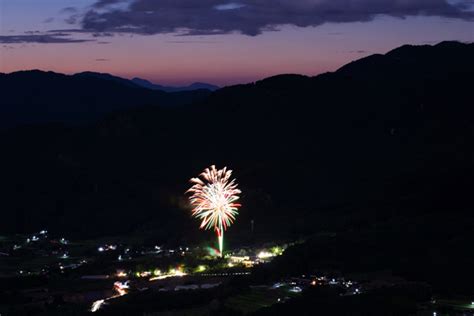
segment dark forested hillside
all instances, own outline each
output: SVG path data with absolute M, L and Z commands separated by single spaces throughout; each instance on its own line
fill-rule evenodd
M 473 182 L 473 104 L 470 91 L 474 73 L 474 45 L 446 42 L 433 46 L 403 46 L 384 55 L 374 55 L 344 66 L 338 71 L 317 76 L 281 75 L 250 84 L 223 88 L 187 107 L 136 107 L 111 114 L 98 123 L 75 127 L 48 125 L 11 129 L 2 133 L 0 144 L 2 149 L 0 186 L 3 194 L 0 207 L 4 215 L 0 224 L 2 231 L 18 232 L 39 229 L 48 224 L 50 229 L 75 234 L 109 234 L 139 230 L 152 230 L 158 236 L 193 238 L 192 234 L 183 237 L 176 228 L 196 230 L 188 216 L 183 198 L 189 179 L 210 164 L 227 165 L 233 169 L 243 191 L 241 214 L 229 238 L 248 237 L 250 219 L 255 219 L 255 238 L 264 238 L 268 235 L 293 238 L 322 231 L 336 231 L 385 223 L 400 216 L 428 217 L 433 213 L 451 214 L 470 213 L 473 205 L 470 192 Z M 152 105 L 153 99 L 167 98 L 168 94 L 137 88 L 116 88 L 117 83 L 109 82 L 98 94 L 95 82 L 84 86 L 95 99 L 80 99 L 69 90 L 70 85 L 84 79 L 48 74 L 54 78 L 58 104 L 88 116 L 88 110 L 79 106 L 103 104 L 108 110 L 115 109 L 115 103 L 106 101 L 110 97 L 126 107 L 132 104 Z M 43 102 L 40 94 L 33 100 L 31 92 L 15 97 L 10 93 L 9 102 L 25 109 L 34 109 Z M 35 111 L 25 113 L 36 118 Z M 51 87 L 38 87 L 40 92 Z

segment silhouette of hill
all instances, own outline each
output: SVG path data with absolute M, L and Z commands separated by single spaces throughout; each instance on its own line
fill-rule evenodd
M 1 76 L 2 86 L 12 87 L 21 82 L 27 92 L 14 94 L 15 88 L 6 88 L 5 104 L 17 104 L 16 117 L 23 113 L 39 122 L 37 108 L 47 103 L 54 91 L 60 93 L 47 109 L 61 111 L 68 104 L 67 116 L 73 118 L 122 109 L 98 123 L 85 128 L 62 127 L 53 125 L 14 129 L 3 134 L 4 149 L 12 179 L 4 176 L 6 186 L 32 184 L 30 179 L 39 169 L 52 184 L 62 182 L 52 180 L 61 167 L 68 171 L 77 185 L 84 185 L 78 177 L 87 169 L 88 190 L 97 186 L 117 193 L 118 199 L 128 188 L 108 186 L 120 168 L 120 182 L 131 184 L 146 175 L 147 181 L 136 185 L 146 191 L 159 187 L 182 195 L 187 179 L 211 163 L 226 164 L 234 168 L 248 194 L 254 191 L 272 201 L 268 207 L 285 209 L 297 199 L 301 207 L 315 209 L 334 204 L 354 203 L 354 199 L 381 199 L 393 190 L 392 182 L 398 183 L 401 176 L 416 180 L 419 176 L 443 173 L 442 177 L 451 177 L 455 171 L 463 176 L 464 168 L 470 168 L 472 128 L 472 106 L 470 94 L 470 79 L 474 71 L 473 44 L 441 43 L 434 46 L 403 46 L 384 55 L 370 56 L 347 65 L 335 72 L 313 77 L 294 75 L 282 75 L 249 84 L 223 88 L 187 107 L 138 107 L 138 103 L 143 105 L 152 104 L 157 100 L 176 102 L 168 93 L 137 88 L 128 88 L 113 81 L 40 72 L 21 72 Z M 39 214 L 59 208 L 65 217 L 74 212 L 67 207 L 54 206 L 60 194 L 51 189 L 52 196 L 42 202 L 49 203 Z M 75 200 L 88 201 L 83 207 L 105 197 L 86 190 L 85 196 L 76 196 Z M 21 204 L 7 204 L 1 208 L 12 215 Z M 119 207 L 124 214 L 128 211 L 126 202 Z M 37 187 L 33 186 L 21 194 L 32 193 Z M 249 214 L 265 211 L 249 208 Z M 150 196 L 139 203 L 151 203 Z M 156 212 L 158 206 L 146 206 Z M 50 117 L 54 111 L 42 112 Z M 297 189 L 290 183 L 300 183 Z M 187 95 L 177 94 L 188 101 Z M 388 192 L 381 189 L 389 184 Z M 2 111 L 7 112 L 9 107 L 3 106 Z M 26 205 L 23 212 L 31 212 Z M 286 179 L 283 184 L 276 179 Z M 67 189 L 61 183 L 61 191 Z M 21 199 L 25 204 L 30 199 Z
M 83 72 L 72 75 L 76 77 L 89 78 L 96 78 L 105 80 L 114 81 L 118 83 L 120 83 L 129 87 L 133 87 L 135 88 L 138 86 L 130 80 L 126 79 L 106 73 L 101 73 L 86 71 L 87 72 Z
M 253 83 L 222 88 L 186 107 L 136 107 L 111 114 L 96 124 L 78 127 L 52 125 L 12 129 L 1 133 L 0 182 L 2 219 L 0 226 L 3 232 L 31 231 L 46 228 L 79 237 L 130 232 L 148 232 L 154 240 L 173 240 L 185 244 L 206 237 L 189 216 L 184 197 L 188 179 L 212 164 L 232 167 L 243 192 L 241 213 L 227 236 L 229 245 L 259 240 L 313 236 L 313 242 L 303 250 L 308 260 L 297 260 L 305 269 L 315 262 L 338 262 L 338 268 L 382 269 L 388 264 L 401 273 L 450 285 L 462 279 L 465 284 L 474 281 L 470 272 L 474 258 L 464 252 L 474 243 L 474 223 L 472 189 L 474 182 L 474 113 L 471 89 L 474 72 L 474 44 L 444 42 L 433 46 L 404 46 L 382 55 L 374 55 L 351 63 L 334 72 L 312 77 L 296 75 L 281 75 Z M 56 79 L 50 82 L 61 93 L 60 100 L 73 100 L 65 82 L 83 80 L 57 74 L 46 74 Z M 124 100 L 154 100 L 155 93 L 164 97 L 168 94 L 138 88 L 129 90 L 119 86 L 130 95 L 120 96 Z M 30 92 L 13 101 L 27 110 L 40 104 Z M 323 247 L 317 236 L 322 232 L 330 232 L 330 247 Z M 107 87 L 115 93 L 117 84 L 109 81 Z M 42 78 L 45 74 L 34 72 L 30 76 Z M 254 233 L 250 232 L 250 219 L 254 220 Z M 46 87 L 34 90 L 40 97 Z M 92 96 L 99 90 L 90 87 Z M 344 249 L 340 255 L 333 250 Z M 357 260 L 359 254 L 366 259 Z
M 211 91 L 215 91 L 215 90 L 219 89 L 219 87 L 211 84 L 196 82 L 188 86 L 178 87 L 174 87 L 166 86 L 155 84 L 147 80 L 139 78 L 133 78 L 131 81 L 139 86 L 154 90 L 159 90 L 167 92 L 171 92 L 190 91 L 203 89 Z
M 2 87 L 2 97 L 0 103 L 0 127 L 12 127 L 25 124 L 38 124 L 52 122 L 85 123 L 102 117 L 107 113 L 146 106 L 173 106 L 187 104 L 206 96 L 210 93 L 204 90 L 174 93 L 170 94 L 160 91 L 151 91 L 138 86 L 128 80 L 106 74 L 86 72 L 69 76 L 52 72 L 34 71 L 22 71 L 0 75 L 0 87 Z

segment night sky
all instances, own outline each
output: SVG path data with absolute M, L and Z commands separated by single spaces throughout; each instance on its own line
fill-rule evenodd
M 226 85 L 252 81 L 280 73 L 298 73 L 312 75 L 334 70 L 348 62 L 375 53 L 384 53 L 402 44 L 432 44 L 445 40 L 474 41 L 474 0 L 239 0 L 233 1 L 213 0 L 0 0 L 0 72 L 34 69 L 49 70 L 66 73 L 86 71 L 106 72 L 129 78 L 137 76 L 162 84 L 186 84 L 197 81 Z

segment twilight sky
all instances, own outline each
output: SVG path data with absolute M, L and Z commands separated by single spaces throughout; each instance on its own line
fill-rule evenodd
M 88 71 L 106 72 L 129 78 L 137 76 L 162 84 L 184 84 L 201 81 L 224 85 L 247 82 L 282 73 L 298 73 L 311 75 L 334 70 L 348 62 L 374 53 L 384 53 L 402 44 L 431 44 L 445 40 L 474 41 L 474 0 L 223 0 L 0 0 L 0 73 L 28 69 L 38 69 L 69 73 Z

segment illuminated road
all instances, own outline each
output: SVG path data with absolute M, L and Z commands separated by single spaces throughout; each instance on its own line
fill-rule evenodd
M 90 310 L 92 312 L 97 312 L 102 306 L 107 304 L 106 301 L 119 297 L 126 295 L 128 293 L 129 285 L 128 286 L 129 281 L 123 282 L 123 283 L 118 281 L 114 283 L 114 290 L 119 294 L 117 294 L 105 299 L 101 299 L 94 302 L 93 303 Z

